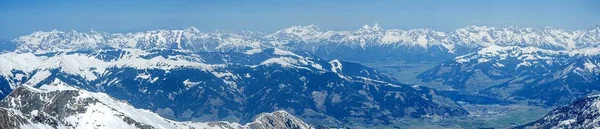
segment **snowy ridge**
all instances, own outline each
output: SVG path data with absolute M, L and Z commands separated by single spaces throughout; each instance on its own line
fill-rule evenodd
M 566 30 L 549 27 L 543 28 L 524 28 L 514 27 L 500 28 L 484 26 L 469 26 L 450 32 L 443 32 L 425 28 L 405 30 L 393 29 L 383 29 L 377 24 L 371 25 L 366 25 L 356 31 L 344 31 L 322 30 L 315 25 L 295 26 L 268 34 L 249 32 L 237 33 L 220 31 L 208 33 L 200 32 L 195 27 L 179 30 L 157 30 L 133 33 L 108 33 L 91 30 L 90 32 L 62 31 L 55 30 L 46 32 L 40 31 L 13 39 L 19 45 L 16 51 L 23 52 L 78 50 L 86 50 L 109 47 L 116 48 L 129 48 L 146 49 L 159 48 L 182 49 L 197 51 L 244 51 L 259 48 L 270 48 L 274 47 L 285 48 L 292 44 L 298 43 L 302 46 L 311 46 L 320 44 L 335 43 L 353 47 L 365 48 L 371 46 L 390 45 L 396 47 L 417 47 L 421 48 L 440 47 L 446 49 L 450 53 L 454 53 L 457 48 L 477 48 L 495 45 L 502 46 L 518 46 L 525 47 L 529 46 L 557 50 L 570 50 L 596 46 L 600 43 L 600 25 L 588 30 Z
M 310 70 L 312 69 L 316 69 L 320 71 L 324 71 L 323 67 L 319 64 L 312 60 L 312 58 L 308 57 L 304 57 L 296 54 L 290 51 L 283 50 L 276 48 L 274 48 L 272 54 L 277 55 L 279 56 L 262 61 L 259 65 L 254 65 L 250 67 L 255 67 L 263 65 L 269 65 L 276 64 L 280 65 L 284 67 L 290 67 L 306 69 Z M 254 50 L 249 50 L 252 51 Z
M 581 43 L 576 42 L 583 34 L 584 31 L 580 30 L 572 31 L 548 27 L 544 28 L 519 28 L 517 27 L 499 28 L 483 26 L 470 26 L 463 28 L 455 30 L 457 37 L 461 42 L 471 44 L 476 44 L 480 46 L 498 45 L 503 46 L 533 46 L 543 48 L 552 48 L 573 49 L 579 47 L 578 44 L 583 44 L 583 42 Z
M 508 57 L 515 57 L 524 61 L 529 60 L 548 59 L 552 59 L 551 55 L 552 56 L 560 55 L 575 56 L 589 56 L 591 57 L 600 55 L 600 47 L 592 47 L 574 50 L 552 50 L 533 47 L 528 47 L 508 46 L 504 47 L 495 45 L 486 47 L 476 52 L 469 54 L 461 56 L 456 57 L 455 61 L 459 63 L 466 63 L 470 61 L 475 61 L 476 59 L 479 63 L 488 61 L 481 61 L 484 60 L 493 60 L 487 58 L 497 58 L 497 60 L 504 60 Z
M 429 115 L 450 116 L 464 115 L 468 113 L 450 101 L 441 101 L 447 97 L 432 92 L 436 91 L 425 87 L 415 88 L 400 83 L 374 69 L 362 65 L 341 60 L 327 60 L 319 58 L 307 52 L 296 53 L 282 49 L 273 48 L 269 49 L 253 49 L 243 53 L 233 52 L 194 52 L 178 50 L 136 50 L 132 49 L 118 50 L 105 49 L 93 51 L 77 51 L 31 54 L 31 58 L 44 62 L 50 59 L 57 59 L 57 61 L 50 61 L 49 65 L 35 65 L 22 68 L 17 64 L 3 66 L 8 74 L 0 76 L 10 84 L 2 83 L 2 91 L 6 93 L 18 91 L 22 85 L 42 87 L 56 78 L 84 89 L 96 92 L 103 92 L 120 99 L 129 101 L 133 106 L 154 111 L 166 118 L 180 120 L 200 120 L 205 121 L 228 120 L 238 122 L 251 122 L 253 117 L 264 111 L 293 110 L 296 115 L 303 115 L 302 111 L 295 109 L 304 109 L 319 113 L 317 116 L 302 116 L 308 120 L 322 122 L 322 118 L 328 118 L 327 124 L 349 117 L 357 117 L 387 121 L 402 117 L 417 117 Z M 66 65 L 83 59 L 95 60 L 93 64 L 77 65 Z M 2 56 L 14 62 L 26 62 L 18 56 Z M 168 60 L 148 65 L 132 65 L 143 64 L 156 58 Z M 372 110 L 363 114 L 350 114 L 366 109 Z M 361 99 L 341 99 L 341 96 L 352 96 Z M 418 109 L 417 112 L 405 112 L 405 109 Z M 332 108 L 346 113 L 335 113 L 330 111 Z M 378 118 L 383 113 L 392 117 Z M 228 111 L 223 114 L 216 113 L 215 110 Z M 29 54 L 31 53 L 7 53 L 14 55 Z M 69 71 L 80 71 L 74 75 Z M 329 100 L 335 103 L 322 103 Z M 282 98 L 276 96 L 295 96 Z M 391 109 L 399 112 L 389 113 Z M 60 62 L 68 59 L 72 62 Z M 384 107 L 382 103 L 390 104 Z M 170 60 L 178 63 L 171 64 Z
M 600 120 L 596 118 L 600 115 L 600 96 L 596 95 L 592 96 L 589 96 L 582 99 L 576 101 L 568 105 L 561 106 L 551 111 L 544 117 L 534 122 L 518 127 L 519 128 L 548 128 L 557 129 L 564 128 L 577 129 L 600 128 Z
M 212 33 L 204 33 L 200 32 L 194 27 L 181 30 L 155 30 L 143 32 L 131 33 L 115 33 L 111 34 L 104 32 L 99 32 L 92 30 L 89 32 L 67 31 L 62 31 L 54 30 L 46 32 L 40 31 L 35 32 L 30 35 L 22 36 L 12 40 L 20 44 L 16 51 L 23 52 L 55 51 L 74 50 L 89 50 L 108 47 L 117 48 L 128 48 L 147 49 L 164 48 L 181 49 L 211 51 L 232 51 L 236 49 L 254 48 L 258 48 L 262 45 L 257 40 L 250 37 L 255 34 L 249 32 L 243 33 L 216 32 Z
M 496 46 L 491 46 L 469 54 L 457 57 L 453 60 L 447 61 L 436 66 L 418 75 L 421 80 L 428 82 L 435 81 L 459 89 L 475 93 L 488 94 L 493 94 L 502 99 L 515 100 L 526 98 L 542 105 L 552 105 L 565 104 L 592 92 L 595 87 L 588 87 L 591 85 L 596 85 L 600 80 L 600 48 L 592 47 L 575 50 L 552 50 L 533 47 L 526 47 L 510 46 L 506 47 Z
M 195 122 L 177 122 L 163 118 L 158 115 L 147 110 L 136 109 L 125 102 L 117 100 L 103 93 L 93 93 L 69 86 L 59 80 L 55 80 L 52 84 L 42 86 L 38 89 L 29 86 L 25 86 L 17 90 L 8 97 L 0 102 L 1 108 L 12 112 L 7 117 L 12 117 L 26 119 L 19 125 L 15 126 L 19 128 L 119 128 L 124 129 L 129 128 L 133 129 L 138 128 L 179 129 L 210 129 L 233 128 L 241 129 L 252 128 L 281 128 L 296 127 L 302 129 L 312 128 L 307 124 L 284 111 L 279 111 L 272 113 L 268 113 L 261 115 L 253 122 L 243 125 L 237 123 L 221 122 L 209 122 L 205 123 Z M 56 113 L 51 110 L 62 109 L 63 111 Z M 52 99 L 55 97 L 61 97 L 60 100 Z M 55 105 L 61 103 L 66 105 Z M 6 128 L 6 125 L 1 126 Z
M 19 53 L 13 52 L 0 54 L 0 60 L 6 61 L 0 67 L 0 76 L 14 79 L 8 79 L 11 89 L 15 89 L 17 85 L 27 85 L 34 86 L 51 75 L 50 71 L 54 70 L 58 70 L 63 73 L 79 76 L 89 81 L 93 81 L 114 71 L 108 69 L 115 68 L 154 69 L 169 70 L 181 68 L 188 68 L 197 69 L 210 72 L 215 76 L 224 79 L 235 86 L 235 81 L 239 77 L 230 73 L 227 67 L 231 66 L 236 67 L 236 60 L 226 59 L 219 59 L 225 62 L 206 61 L 202 56 L 193 52 L 182 50 L 151 50 L 147 51 L 136 49 L 124 49 L 122 50 L 105 49 L 93 52 L 82 52 L 74 51 L 42 53 L 35 54 L 29 53 Z M 307 70 L 326 71 L 321 64 L 317 63 L 312 57 L 307 57 L 301 56 L 290 51 L 274 48 L 269 50 L 255 49 L 238 56 L 258 57 L 264 55 L 253 55 L 259 53 L 270 55 L 268 58 L 255 60 L 261 62 L 243 62 L 244 67 L 249 67 L 254 68 L 266 65 L 279 65 L 283 67 L 307 69 Z M 152 82 L 159 78 L 151 78 L 151 75 L 141 74 L 136 77 L 136 79 L 154 80 Z M 30 77 L 26 82 L 21 77 Z M 107 53 L 118 53 L 113 55 Z
M 0 60 L 6 61 L 0 67 L 0 71 L 1 75 L 6 77 L 17 76 L 22 76 L 18 74 L 12 74 L 13 70 L 18 70 L 26 73 L 30 73 L 36 71 L 47 71 L 55 69 L 60 69 L 61 72 L 68 73 L 81 76 L 89 80 L 94 80 L 109 71 L 106 69 L 113 67 L 118 68 L 127 67 L 139 69 L 163 69 L 167 70 L 182 67 L 189 67 L 207 70 L 217 67 L 224 67 L 220 64 L 214 64 L 214 65 L 202 63 L 200 58 L 196 57 L 191 59 L 182 57 L 171 56 L 166 58 L 161 56 L 158 56 L 148 59 L 143 58 L 143 56 L 147 56 L 151 53 L 145 51 L 130 49 L 122 51 L 118 58 L 111 60 L 102 60 L 99 58 L 94 56 L 94 53 L 90 54 L 72 53 L 63 52 L 55 53 L 46 53 L 50 55 L 35 55 L 31 53 L 6 53 L 0 55 Z M 10 82 L 14 86 L 18 84 Z M 39 75 L 43 77 L 48 75 Z M 98 51 L 102 53 L 106 51 Z
M 286 44 L 290 42 L 319 43 L 339 43 L 351 46 L 355 46 L 364 48 L 370 46 L 388 45 L 392 44 L 396 46 L 402 45 L 409 46 L 417 46 L 425 48 L 436 45 L 445 45 L 449 50 L 453 50 L 450 39 L 446 33 L 432 30 L 430 29 L 414 29 L 405 31 L 396 29 L 385 30 L 377 24 L 371 25 L 365 25 L 361 28 L 355 31 L 320 31 L 315 25 L 301 26 L 296 26 L 282 30 L 270 35 L 265 39 L 273 40 Z M 282 40 L 281 39 L 285 37 L 295 37 Z M 303 33 L 296 33 L 301 32 Z
M 444 63 L 440 66 L 446 66 L 450 67 L 459 66 L 464 66 L 458 71 L 463 72 L 471 72 L 479 70 L 487 71 L 491 69 L 495 69 L 498 71 L 502 71 L 502 73 L 496 73 L 493 75 L 498 76 L 502 74 L 507 74 L 514 77 L 506 72 L 513 72 L 517 75 L 523 75 L 524 70 L 538 74 L 561 71 L 561 73 L 556 75 L 563 75 L 572 72 L 574 72 L 581 76 L 594 76 L 600 74 L 598 58 L 600 55 L 600 48 L 594 47 L 575 50 L 551 50 L 532 47 L 522 47 L 514 46 L 502 47 L 496 45 L 484 48 L 476 52 L 457 57 L 452 61 Z M 487 65 L 493 66 L 490 69 Z M 541 71 L 533 72 L 540 69 Z

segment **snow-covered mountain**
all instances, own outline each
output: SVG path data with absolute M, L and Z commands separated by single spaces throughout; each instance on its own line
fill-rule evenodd
M 88 32 L 66 31 L 55 30 L 46 32 L 39 31 L 13 39 L 19 45 L 16 51 L 21 52 L 42 52 L 67 50 L 88 50 L 107 47 L 123 49 L 125 48 L 148 49 L 164 48 L 197 51 L 216 51 L 220 52 L 233 51 L 240 52 L 260 48 L 276 48 L 299 51 L 308 51 L 324 58 L 363 61 L 378 60 L 429 61 L 442 61 L 492 45 L 507 46 L 535 47 L 556 50 L 569 50 L 597 46 L 600 42 L 600 25 L 588 30 L 567 30 L 548 27 L 544 28 L 521 28 L 515 27 L 501 28 L 482 26 L 470 26 L 458 29 L 452 32 L 443 32 L 425 28 L 406 30 L 392 29 L 386 30 L 376 24 L 371 26 L 366 25 L 356 31 L 342 31 L 322 30 L 314 25 L 290 27 L 270 34 L 255 32 L 234 33 L 221 31 L 208 33 L 200 32 L 194 27 L 181 30 L 157 30 L 133 33 L 109 33 L 93 31 Z
M 546 105 L 565 104 L 571 101 L 589 94 L 600 89 L 597 85 L 600 81 L 600 48 L 587 48 L 575 50 L 551 50 L 532 47 L 510 47 L 490 46 L 473 53 L 457 57 L 454 60 L 445 62 L 417 76 L 424 81 L 429 82 L 438 82 L 466 92 L 475 93 L 499 97 L 503 99 L 520 100 L 524 99 L 534 101 L 538 103 Z
M 107 49 L 90 51 L 55 52 L 39 54 L 25 53 L 7 53 L 0 55 L 0 59 L 6 62 L 0 66 L 0 88 L 5 95 L 20 85 L 39 87 L 58 79 L 86 90 L 106 93 L 115 98 L 128 101 L 135 107 L 152 110 L 164 117 L 179 120 L 209 121 L 222 120 L 246 122 L 259 113 L 285 110 L 309 122 L 326 125 L 353 121 L 371 123 L 383 123 L 405 117 L 458 116 L 468 114 L 465 110 L 459 107 L 455 103 L 436 91 L 425 87 L 402 84 L 376 70 L 358 64 L 336 60 L 325 60 L 306 52 L 296 53 L 276 48 L 274 49 L 253 49 L 242 53 L 230 52 L 194 52 L 182 50 Z
M 94 93 L 90 92 L 70 86 L 57 79 L 51 83 L 43 85 L 39 89 L 28 86 L 23 86 L 18 88 L 7 97 L 0 101 L 0 127 L 4 129 L 27 129 L 58 128 L 83 129 L 87 128 L 126 129 L 244 129 L 251 128 L 255 129 L 280 128 L 308 129 L 312 127 L 299 119 L 283 111 L 261 114 L 256 117 L 254 121 L 243 125 L 238 123 L 222 122 L 179 122 L 166 119 L 150 111 L 135 108 L 124 101 L 113 98 L 104 93 Z
M 600 116 L 600 96 L 595 95 L 583 98 L 574 102 L 569 105 L 561 106 L 551 111 L 544 117 L 534 122 L 524 125 L 517 127 L 518 128 L 536 129 L 540 128 L 549 129 L 561 129 L 565 128 L 574 129 L 583 129 L 600 128 L 600 122 L 598 119 Z
M 29 35 L 21 36 L 12 41 L 19 43 L 19 46 L 16 51 L 23 52 L 53 51 L 76 50 L 91 50 L 101 48 L 119 48 L 154 49 L 180 49 L 200 51 L 232 51 L 257 48 L 262 46 L 259 40 L 254 38 L 257 32 L 248 32 L 236 33 L 221 31 L 210 33 L 199 32 L 195 27 L 181 30 L 156 30 L 133 33 L 113 33 L 113 34 L 91 30 L 90 32 L 64 31 L 53 30 L 48 32 L 38 31 Z

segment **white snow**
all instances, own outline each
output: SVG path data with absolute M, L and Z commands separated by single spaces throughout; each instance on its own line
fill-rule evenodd
M 31 123 L 29 124 L 24 124 L 19 126 L 20 129 L 67 129 L 67 127 L 61 126 L 60 126 L 56 128 L 49 125 L 38 123 Z
M 302 57 L 290 51 L 282 50 L 283 49 L 274 48 L 274 54 L 284 56 L 289 56 Z
M 292 58 L 286 57 L 281 57 L 277 58 L 271 58 L 264 61 L 259 64 L 261 65 L 278 64 L 284 67 L 294 66 L 299 63 L 298 60 Z
M 504 60 L 508 58 L 516 58 L 522 62 L 516 66 L 532 66 L 532 63 L 536 63 L 540 61 L 550 63 L 552 63 L 556 56 L 559 55 L 574 57 L 577 56 L 584 56 L 588 58 L 594 58 L 600 54 L 600 48 L 590 48 L 574 50 L 552 50 L 544 49 L 533 47 L 525 47 L 511 46 L 505 47 L 494 45 L 483 48 L 476 52 L 456 57 L 454 60 L 458 63 L 464 63 L 469 62 L 476 59 L 478 63 L 480 63 L 492 61 L 496 62 Z
M 332 68 L 331 67 L 331 71 L 334 71 L 332 72 L 340 74 L 342 71 L 342 65 L 338 59 L 334 59 L 336 60 L 332 60 L 328 62 L 330 63 Z
M 484 58 L 480 58 L 479 60 L 478 58 L 478 63 L 484 63 L 490 61 L 489 59 Z
M 27 85 L 33 86 L 37 84 L 41 81 L 49 77 L 52 74 L 48 71 L 40 71 L 36 73 L 26 82 L 24 83 Z M 12 87 L 10 88 L 14 89 L 14 87 Z
M 222 129 L 231 127 L 240 129 L 249 128 L 250 124 L 255 124 L 263 121 L 256 121 L 242 125 L 238 123 L 220 122 L 225 125 L 217 124 L 213 124 L 198 122 L 179 122 L 166 119 L 159 116 L 159 115 L 148 110 L 141 109 L 137 109 L 124 102 L 111 97 L 104 93 L 95 93 L 82 90 L 68 85 L 57 79 L 52 83 L 47 85 L 43 85 L 40 89 L 32 88 L 34 87 L 25 86 L 30 92 L 43 93 L 39 96 L 52 96 L 50 95 L 42 95 L 51 92 L 58 92 L 66 90 L 72 90 L 80 92 L 73 98 L 61 98 L 64 99 L 75 99 L 74 104 L 67 106 L 67 108 L 80 109 L 79 107 L 84 106 L 85 111 L 67 116 L 63 119 L 57 119 L 61 122 L 57 128 L 62 129 L 70 128 L 79 129 L 95 128 L 102 129 L 138 129 L 135 125 L 130 124 L 123 119 L 127 117 L 134 121 L 144 125 L 148 125 L 160 129 L 190 129 L 194 128 L 205 129 Z M 5 101 L 18 102 L 9 104 L 7 109 L 11 115 L 15 115 L 24 118 L 29 122 L 20 126 L 20 128 L 37 129 L 39 128 L 44 129 L 48 128 L 49 129 L 54 128 L 42 123 L 33 123 L 29 120 L 34 118 L 24 116 L 18 109 L 23 106 L 18 97 L 14 97 L 12 98 L 5 99 Z M 288 118 L 301 126 L 308 126 L 293 116 L 283 116 Z M 258 118 L 265 117 L 265 115 L 272 115 L 275 113 L 285 113 L 281 115 L 290 115 L 282 111 L 278 111 L 273 113 L 266 113 L 258 116 Z M 81 103 L 88 99 L 98 100 L 99 101 L 86 104 Z M 44 101 L 55 98 L 44 98 L 40 98 L 43 102 L 48 103 L 52 101 Z M 30 113 L 33 115 L 45 112 L 35 110 Z M 187 80 L 183 83 L 190 84 L 198 83 Z
M 428 37 L 425 35 L 421 36 L 420 35 L 418 39 L 417 40 L 418 45 L 420 45 L 422 47 L 426 48 L 428 43 L 428 40 L 426 38 Z
M 522 66 L 527 66 L 525 67 L 529 66 L 533 65 L 532 64 L 526 61 L 522 62 L 516 65 L 518 66 L 515 68 L 518 68 Z
M 598 66 L 597 65 L 592 63 L 588 61 L 589 62 L 585 62 L 584 65 L 585 69 L 589 71 L 589 72 L 593 72 L 595 68 L 596 69 Z
M 262 52 L 262 49 L 251 49 L 253 50 L 249 50 L 244 53 L 250 55 L 251 55 Z
M 178 49 L 217 51 L 255 49 L 275 47 L 283 48 L 288 43 L 293 42 L 310 44 L 328 42 L 365 48 L 369 45 L 379 45 L 392 44 L 407 47 L 417 46 L 426 48 L 436 46 L 442 46 L 453 52 L 453 48 L 461 47 L 476 48 L 496 45 L 501 46 L 528 46 L 544 48 L 549 47 L 571 50 L 594 46 L 600 43 L 597 30 L 567 30 L 548 27 L 544 28 L 522 28 L 514 27 L 500 28 L 484 26 L 469 26 L 448 32 L 441 32 L 426 28 L 419 28 L 407 30 L 390 29 L 385 30 L 377 24 L 372 25 L 365 25 L 358 30 L 350 31 L 321 31 L 316 25 L 294 26 L 268 34 L 224 32 L 220 31 L 208 33 L 199 32 L 195 27 L 179 30 L 155 30 L 132 33 L 114 33 L 98 32 L 93 30 L 89 32 L 63 31 L 54 30 L 45 32 L 39 31 L 13 39 L 20 44 L 16 51 L 24 52 L 61 51 L 79 49 L 92 49 L 107 46 L 118 48 L 135 48 L 139 49 L 160 48 L 169 48 L 176 45 Z M 246 51 L 251 53 L 257 51 Z
M 160 69 L 169 70 L 182 67 L 187 67 L 205 70 L 210 70 L 217 67 L 223 67 L 223 64 L 207 64 L 196 61 L 191 61 L 185 58 L 171 57 L 168 59 L 159 56 L 149 59 L 140 58 L 141 56 L 150 54 L 140 50 L 126 49 L 127 54 L 121 55 L 121 57 L 115 60 L 108 61 L 104 61 L 96 58 L 91 55 L 85 55 L 78 53 L 73 54 L 59 53 L 57 55 L 49 57 L 43 56 L 36 56 L 30 53 L 8 53 L 0 54 L 0 59 L 3 63 L 0 67 L 0 76 L 13 77 L 12 70 L 20 70 L 26 73 L 31 73 L 37 70 L 38 72 L 26 84 L 34 85 L 36 84 L 50 75 L 49 70 L 58 69 L 62 72 L 69 74 L 81 76 L 89 81 L 95 80 L 106 72 L 106 69 L 113 67 L 120 68 L 151 69 Z M 137 76 L 136 78 L 143 79 L 147 79 L 151 76 L 142 74 Z M 18 84 L 11 83 L 11 87 Z M 16 76 L 25 76 L 23 75 L 17 74 Z
M 52 83 L 48 85 L 44 85 L 38 90 L 29 86 L 28 89 L 34 92 L 46 93 L 51 92 L 67 90 L 72 90 L 79 91 L 79 95 L 74 99 L 81 100 L 91 98 L 99 100 L 99 103 L 92 103 L 86 107 L 84 112 L 69 116 L 61 120 L 64 124 L 74 126 L 69 128 L 83 129 L 87 128 L 124 129 L 136 129 L 135 125 L 131 125 L 124 121 L 120 116 L 128 117 L 142 124 L 150 125 L 157 128 L 182 129 L 188 129 L 192 127 L 201 128 L 221 128 L 223 127 L 211 126 L 207 123 L 191 122 L 179 122 L 173 121 L 163 118 L 156 114 L 150 111 L 141 109 L 136 109 L 128 104 L 113 98 L 104 93 L 92 93 L 69 86 L 57 79 Z M 25 125 L 21 125 L 21 128 L 52 128 L 42 124 L 27 124 Z M 241 128 L 248 128 L 246 127 L 240 126 L 240 124 L 235 123 L 230 126 Z M 20 107 L 14 104 L 9 106 Z M 41 98 L 45 100 L 50 98 Z M 190 82 L 187 79 L 186 82 Z
M 498 67 L 502 67 L 506 66 L 502 64 L 497 62 L 497 63 L 494 64 L 494 66 Z
M 142 74 L 138 74 L 135 79 L 144 79 L 144 80 L 152 78 L 151 77 L 151 75 L 147 73 L 140 73 Z
M 394 31 L 386 31 L 385 35 L 381 38 L 381 42 L 384 43 L 388 44 L 390 43 L 394 43 L 402 41 L 401 33 L 398 33 Z
M 333 60 L 329 61 L 329 62 L 331 66 L 331 71 L 335 73 L 340 77 L 342 78 L 346 78 L 343 74 L 342 72 L 343 68 L 342 63 L 337 59 Z
M 65 83 L 58 79 L 55 79 L 51 84 L 47 85 L 42 85 L 39 89 L 46 92 L 55 91 L 74 90 L 79 90 L 79 89 L 74 87 L 68 86 Z
M 455 57 L 455 61 L 458 63 L 465 63 L 470 61 L 470 60 L 465 58 L 459 57 L 457 57 L 456 59 Z

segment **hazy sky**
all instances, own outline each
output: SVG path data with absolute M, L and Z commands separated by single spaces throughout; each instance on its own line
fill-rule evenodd
M 303 25 L 314 24 L 325 30 L 355 30 L 366 24 L 378 23 L 384 28 L 410 29 L 415 28 L 431 28 L 443 31 L 448 31 L 469 25 L 483 25 L 501 27 L 511 26 L 526 27 L 541 27 L 550 26 L 567 29 L 587 29 L 600 23 L 600 0 L 464 0 L 460 1 L 440 0 L 391 1 L 359 0 L 242 0 L 238 1 L 228 0 L 200 0 L 196 1 L 180 0 L 151 1 L 143 0 L 63 0 L 59 1 L 45 0 L 30 1 L 26 0 L 0 0 L 0 36 L 9 39 L 38 30 L 48 31 L 53 29 L 87 31 L 94 29 L 99 31 L 118 32 L 131 32 L 156 29 L 180 29 L 194 26 L 202 31 L 213 31 L 217 29 L 238 31 L 243 30 L 271 32 L 294 25 Z

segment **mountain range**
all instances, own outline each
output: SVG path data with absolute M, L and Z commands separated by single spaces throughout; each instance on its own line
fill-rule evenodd
M 7 117 L 0 118 L 10 122 L 0 123 L 2 128 L 112 127 L 111 123 L 118 123 L 130 128 L 310 128 L 318 126 L 356 126 L 390 124 L 410 118 L 429 119 L 468 117 L 471 112 L 463 107 L 468 100 L 485 101 L 489 104 L 520 104 L 552 107 L 570 103 L 574 100 L 599 93 L 600 76 L 600 25 L 587 30 L 567 30 L 548 27 L 536 28 L 469 26 L 449 32 L 444 32 L 426 28 L 406 30 L 393 29 L 385 30 L 375 23 L 353 31 L 322 30 L 313 25 L 295 26 L 271 33 L 253 32 L 231 32 L 227 31 L 201 32 L 193 27 L 181 30 L 156 30 L 132 33 L 122 33 L 63 31 L 39 31 L 10 40 L 0 40 L 0 99 L 0 113 Z M 390 71 L 380 71 L 359 63 L 388 62 L 399 71 L 409 69 L 425 69 L 421 71 L 411 73 L 424 84 L 438 84 L 450 89 L 434 89 L 424 85 L 406 84 L 389 75 Z M 83 118 L 90 112 L 105 115 L 115 121 L 105 121 Z M 534 127 L 548 127 L 548 122 L 538 121 Z M 414 65 L 420 68 L 406 68 L 401 66 L 405 63 Z M 426 63 L 438 64 L 430 68 L 420 65 Z M 130 113 L 138 113 L 150 119 L 140 118 Z M 54 100 L 54 96 L 65 100 Z M 557 123 L 553 120 L 550 125 Z
M 137 109 L 127 103 L 111 97 L 104 93 L 93 93 L 66 84 L 57 79 L 52 82 L 37 88 L 26 86 L 19 87 L 7 97 L 0 101 L 0 128 L 7 129 L 30 129 L 75 128 L 108 128 L 131 129 L 156 129 L 160 128 L 179 129 L 218 129 L 277 128 L 309 129 L 313 127 L 284 111 L 279 111 L 271 113 L 266 113 L 258 115 L 254 121 L 244 125 L 237 123 L 223 122 L 177 122 L 163 118 L 158 115 L 147 110 Z
M 307 121 L 321 125 L 338 125 L 342 123 L 357 123 L 376 124 L 389 123 L 400 118 L 449 117 L 469 114 L 448 98 L 435 90 L 423 86 L 403 84 L 374 69 L 355 63 L 336 60 L 321 59 L 309 53 L 296 53 L 275 48 L 249 50 L 243 53 L 227 52 L 196 52 L 166 49 L 158 50 L 120 49 L 106 49 L 90 51 L 78 51 L 39 53 L 6 53 L 0 55 L 0 59 L 6 62 L 0 68 L 0 87 L 4 96 L 23 85 L 35 87 L 40 87 L 56 79 L 92 92 L 102 92 L 118 99 L 126 101 L 135 107 L 151 110 L 166 118 L 177 120 L 206 121 L 215 121 L 224 120 L 236 122 L 249 122 L 251 118 L 261 113 L 285 110 Z
M 426 28 L 406 30 L 392 29 L 386 30 L 377 25 L 366 25 L 356 31 L 344 31 L 322 30 L 313 25 L 301 26 L 295 26 L 271 33 L 251 32 L 230 32 L 226 31 L 202 32 L 193 27 L 181 30 L 156 30 L 133 33 L 110 33 L 94 31 L 87 32 L 69 31 L 40 31 L 27 35 L 21 36 L 12 40 L 17 45 L 16 52 L 42 52 L 68 50 L 89 50 L 101 48 L 116 48 L 120 49 L 133 48 L 145 50 L 152 49 L 179 49 L 195 51 L 228 52 L 233 51 L 242 52 L 248 50 L 260 48 L 277 48 L 295 51 L 308 51 L 324 58 L 358 61 L 379 61 L 383 60 L 406 61 L 444 61 L 460 55 L 476 51 L 481 48 L 494 45 L 501 46 L 510 46 L 533 47 L 556 50 L 570 50 L 597 46 L 600 42 L 600 26 L 596 26 L 588 30 L 566 30 L 549 27 L 543 28 L 523 28 L 513 27 L 501 28 L 482 26 L 469 26 L 450 32 L 444 32 Z M 426 58 L 417 58 L 413 56 L 428 57 Z
M 485 95 L 507 100 L 527 100 L 533 104 L 539 104 L 549 106 L 567 104 L 576 99 L 595 93 L 600 90 L 597 86 L 600 81 L 600 48 L 588 48 L 573 50 L 555 50 L 543 49 L 532 47 L 510 47 L 490 46 L 473 53 L 457 57 L 453 60 L 441 63 L 433 68 L 422 73 L 416 77 L 428 82 L 436 82 L 453 87 L 454 89 L 475 94 Z
M 596 96 L 591 96 L 585 97 L 574 102 L 568 105 L 561 106 L 551 111 L 540 119 L 536 121 L 517 127 L 518 128 L 525 128 L 529 129 L 542 128 L 549 128 L 556 129 L 560 128 L 581 129 L 596 128 L 600 127 L 600 121 L 597 120 L 600 115 L 600 96 L 594 95 Z

